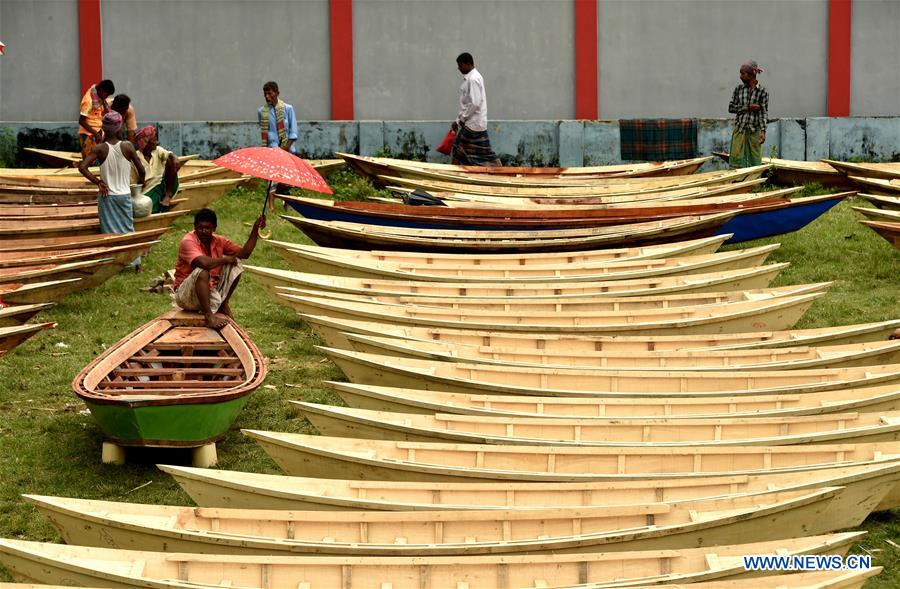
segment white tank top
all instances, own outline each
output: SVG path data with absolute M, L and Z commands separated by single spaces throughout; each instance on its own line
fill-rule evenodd
M 100 166 L 101 179 L 107 184 L 110 194 L 119 195 L 130 194 L 131 164 L 122 153 L 121 148 L 122 142 L 120 141 L 115 144 L 108 144 L 108 156 Z

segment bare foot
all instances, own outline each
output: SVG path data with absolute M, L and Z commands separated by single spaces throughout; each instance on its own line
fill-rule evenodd
M 215 314 L 211 313 L 206 315 L 205 316 L 205 322 L 206 326 L 212 329 L 220 329 L 226 325 L 227 321 L 221 317 L 220 317 Z

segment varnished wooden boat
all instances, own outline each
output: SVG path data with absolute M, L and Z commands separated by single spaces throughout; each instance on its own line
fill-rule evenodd
M 356 155 L 342 152 L 334 152 L 361 175 L 374 179 L 380 174 L 389 174 L 395 166 L 407 168 L 450 173 L 455 175 L 492 176 L 501 178 L 509 176 L 524 178 L 557 177 L 585 177 L 650 176 L 685 175 L 693 173 L 712 157 L 704 157 L 669 161 L 581 167 L 518 167 L 500 166 L 496 167 L 468 166 Z
M 26 221 L 30 223 L 41 223 L 45 221 L 97 219 L 99 216 L 96 202 L 87 204 L 51 205 L 6 205 L 0 204 L 0 221 Z M 174 205 L 183 204 L 187 200 L 175 198 L 170 202 Z
M 56 303 L 48 302 L 43 303 L 16 305 L 0 308 L 0 327 L 15 326 L 23 324 L 38 313 L 53 307 Z
M 857 389 L 837 389 L 815 393 L 791 394 L 763 394 L 751 396 L 693 397 L 658 396 L 654 398 L 574 397 L 557 396 L 497 395 L 404 388 L 325 381 L 349 407 L 380 411 L 432 415 L 438 413 L 468 415 L 533 417 L 568 417 L 585 419 L 652 418 L 678 419 L 685 418 L 741 418 L 819 415 L 826 413 L 900 411 L 900 392 L 891 384 Z
M 43 330 L 53 328 L 57 325 L 55 322 L 43 322 L 45 323 L 28 324 L 17 326 L 0 327 L 0 354 L 5 354 L 11 351 L 16 347 Z
M 69 167 L 76 165 L 82 161 L 83 157 L 81 153 L 77 152 L 73 152 L 25 147 L 24 151 L 38 156 L 49 164 L 54 165 Z M 192 160 L 196 160 L 200 157 L 194 153 L 190 155 L 178 156 L 179 162 L 187 162 Z
M 865 216 L 868 220 L 893 223 L 900 223 L 900 210 L 894 210 L 878 208 L 850 207 L 855 211 L 860 213 Z
M 860 193 L 859 196 L 865 199 L 873 205 L 879 208 L 895 211 L 900 211 L 900 196 L 890 196 L 866 194 Z
M 367 303 L 320 297 L 299 296 L 278 292 L 279 299 L 303 314 L 326 315 L 339 320 L 350 319 L 390 325 L 401 324 L 423 327 L 509 332 L 607 335 L 670 334 L 711 334 L 744 332 L 761 328 L 776 330 L 790 329 L 816 300 L 826 293 L 820 292 L 791 297 L 783 297 L 766 301 L 755 301 L 698 307 L 642 310 L 626 314 L 615 312 L 532 313 L 515 311 L 483 313 L 409 305 L 393 305 L 378 303 Z
M 36 238 L 40 239 L 78 236 L 99 234 L 100 226 L 99 219 L 87 219 L 83 220 L 49 220 L 32 222 L 27 220 L 14 220 L 0 221 L 0 243 L 14 245 L 6 241 L 9 239 Z M 142 231 L 152 229 L 167 228 L 178 218 L 186 214 L 187 210 L 154 214 L 134 220 L 135 231 Z
M 683 334 L 624 336 L 500 332 L 461 328 L 453 329 L 371 322 L 365 320 L 335 319 L 325 315 L 299 314 L 331 348 L 353 349 L 344 333 L 355 333 L 378 336 L 387 335 L 398 338 L 425 341 L 440 341 L 467 345 L 543 349 L 560 353 L 578 353 L 594 351 L 605 351 L 617 354 L 642 354 L 648 351 L 777 348 L 810 345 L 830 345 L 882 341 L 892 336 L 900 326 L 900 320 L 822 328 L 780 331 L 744 332 L 729 334 L 687 335 Z
M 636 502 L 659 502 L 676 503 L 725 495 L 754 493 L 771 490 L 796 490 L 832 486 L 846 487 L 849 497 L 855 495 L 863 502 L 868 490 L 893 485 L 875 509 L 891 509 L 897 505 L 900 461 L 882 461 L 852 466 L 844 465 L 795 472 L 764 472 L 748 475 L 723 474 L 719 476 L 616 481 L 552 483 L 518 482 L 422 482 L 326 479 L 160 465 L 160 469 L 171 475 L 188 495 L 201 507 L 297 510 L 371 510 L 386 511 L 486 509 L 535 509 L 564 506 L 571 507 L 632 504 Z M 836 517 L 844 510 L 834 510 L 835 524 L 847 524 L 853 520 Z
M 424 342 L 384 336 L 370 336 L 347 333 L 354 351 L 384 355 L 456 362 L 463 362 L 517 366 L 573 367 L 610 369 L 671 370 L 790 370 L 814 368 L 832 368 L 900 363 L 900 340 L 818 347 L 735 350 L 646 352 L 640 356 L 597 351 L 582 354 L 562 353 L 548 353 L 540 349 L 500 348 L 485 346 L 470 346 L 441 342 Z
M 0 268 L 9 268 L 58 264 L 105 258 L 113 258 L 123 266 L 138 256 L 146 254 L 154 245 L 159 244 L 158 240 L 148 242 L 104 247 L 32 251 L 0 251 Z
M 728 212 L 708 215 L 692 216 L 640 223 L 568 230 L 518 231 L 456 231 L 402 228 L 352 223 L 318 221 L 287 215 L 279 215 L 298 228 L 318 245 L 367 250 L 372 249 L 485 254 L 502 253 L 559 252 L 589 250 L 610 247 L 624 247 L 665 243 L 709 236 L 717 233 L 724 223 L 734 217 L 735 213 Z
M 824 369 L 757 371 L 658 371 L 528 367 L 520 367 L 452 362 L 429 361 L 371 354 L 320 347 L 341 369 L 351 382 L 411 388 L 422 388 L 464 393 L 577 397 L 635 397 L 662 396 L 695 397 L 818 392 L 830 390 L 893 384 L 900 382 L 900 364 L 891 365 Z
M 107 438 L 122 446 L 175 446 L 198 447 L 212 442 L 223 436 L 250 395 L 262 382 L 267 372 L 261 354 L 245 332 L 230 319 L 222 329 L 216 330 L 205 327 L 202 314 L 171 311 L 132 332 L 85 367 L 72 382 L 73 390 L 88 406 Z
M 433 442 L 454 442 L 480 444 L 576 446 L 581 447 L 675 447 L 764 446 L 845 443 L 888 442 L 900 440 L 900 412 L 842 413 L 807 416 L 740 418 L 682 418 L 674 421 L 664 418 L 628 418 L 620 417 L 587 419 L 566 417 L 477 416 L 439 413 L 430 415 L 398 413 L 332 406 L 298 401 L 291 401 L 322 435 L 368 439 Z
M 339 257 L 345 257 L 359 260 L 399 264 L 420 265 L 497 266 L 569 265 L 569 264 L 628 259 L 652 259 L 714 253 L 729 237 L 719 235 L 692 240 L 671 242 L 657 245 L 589 250 L 573 253 L 550 252 L 523 254 L 495 254 L 478 258 L 467 254 L 446 254 L 427 252 L 380 250 L 372 250 L 368 251 L 305 245 L 300 243 L 266 240 L 267 243 L 286 249 L 314 252 Z
M 879 195 L 896 196 L 900 195 L 900 178 L 885 179 L 857 176 L 849 176 L 849 179 L 855 184 L 866 191 Z
M 80 288 L 78 284 L 83 278 L 71 278 L 60 280 L 53 280 L 45 282 L 26 283 L 18 283 L 14 282 L 0 283 L 0 300 L 5 305 L 25 305 L 42 303 L 60 300 L 68 294 Z
M 791 185 L 802 186 L 806 184 L 816 182 L 828 187 L 847 189 L 852 188 L 853 184 L 846 178 L 846 174 L 831 164 L 832 160 L 813 161 L 793 160 L 778 158 L 768 158 L 764 157 L 761 162 L 772 165 L 770 176 L 772 182 L 778 185 L 790 186 Z M 730 161 L 728 153 L 712 152 L 726 162 Z
M 520 300 L 547 299 L 563 300 L 574 297 L 603 297 L 676 294 L 742 290 L 767 287 L 776 276 L 790 264 L 781 263 L 743 269 L 683 276 L 679 275 L 657 278 L 543 285 L 532 284 L 465 282 L 454 283 L 338 277 L 247 265 L 243 269 L 260 282 L 274 296 L 277 287 L 292 287 L 371 296 L 440 297 L 451 300 L 475 297 L 500 300 L 514 297 Z
M 279 241 L 272 244 L 291 267 L 300 271 L 331 276 L 359 278 L 402 279 L 435 282 L 519 282 L 540 283 L 581 282 L 652 277 L 677 274 L 684 275 L 752 267 L 762 264 L 780 245 L 776 244 L 726 252 L 655 259 L 602 260 L 594 262 L 578 262 L 568 265 L 555 264 L 528 266 L 457 265 L 393 263 L 349 258 L 319 253 L 315 248 L 303 249 L 282 246 Z
M 26 499 L 47 516 L 69 545 L 102 546 L 116 545 L 120 549 L 253 555 L 432 556 L 469 556 L 481 554 L 521 554 L 606 552 L 677 549 L 774 540 L 836 531 L 828 515 L 842 490 L 839 486 L 799 491 L 783 491 L 691 501 L 675 505 L 660 502 L 613 506 L 517 510 L 404 511 L 284 511 L 160 506 L 25 495 Z M 866 518 L 877 500 L 853 509 L 857 524 Z M 878 491 L 886 494 L 887 484 Z
M 890 180 L 895 179 L 900 179 L 900 162 L 871 163 L 859 162 L 860 163 L 838 161 L 834 160 L 825 159 L 822 161 L 827 163 L 841 172 L 849 176 Z
M 808 471 L 837 466 L 853 466 L 852 462 L 896 461 L 900 442 L 888 442 L 872 444 L 723 447 L 689 447 L 591 448 L 571 446 L 515 446 L 367 440 L 252 430 L 243 430 L 244 434 L 255 440 L 287 474 L 323 478 L 393 481 L 437 481 L 500 482 L 504 481 L 573 482 L 705 477 L 719 475 L 731 476 L 774 471 Z
M 107 548 L 83 547 L 5 539 L 0 540 L 0 560 L 17 580 L 29 582 L 57 582 L 61 579 L 84 586 L 100 584 L 131 589 L 187 589 L 202 586 L 233 586 L 251 589 L 271 588 L 274 580 L 281 587 L 341 587 L 345 589 L 363 589 L 390 586 L 394 589 L 421 589 L 423 581 L 439 579 L 449 587 L 469 586 L 477 578 L 479 589 L 509 589 L 528 586 L 566 586 L 589 583 L 599 587 L 623 583 L 695 582 L 754 575 L 745 570 L 742 557 L 747 554 L 831 554 L 844 555 L 865 532 L 847 533 L 703 548 L 636 552 L 541 555 L 498 555 L 461 557 L 330 557 L 207 555 L 188 553 L 131 551 Z
M 168 226 L 154 229 L 144 229 L 125 234 L 103 234 L 97 233 L 84 235 L 53 237 L 43 237 L 39 235 L 13 239 L 9 238 L 0 239 L 0 252 L 34 252 L 104 247 L 110 247 L 155 241 L 168 230 Z
M 900 249 L 900 222 L 887 222 L 869 221 L 861 220 L 860 223 L 872 229 L 886 240 L 897 249 Z

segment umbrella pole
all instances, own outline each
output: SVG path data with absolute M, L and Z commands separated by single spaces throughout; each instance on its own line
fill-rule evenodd
M 266 193 L 264 200 L 263 205 L 261 216 L 266 216 L 266 212 L 269 201 L 272 195 L 272 187 L 273 183 L 270 179 L 267 184 Z

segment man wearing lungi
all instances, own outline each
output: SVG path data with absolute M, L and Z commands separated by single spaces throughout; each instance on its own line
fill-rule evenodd
M 765 140 L 768 110 L 768 91 L 757 82 L 757 74 L 763 71 L 755 61 L 749 61 L 740 67 L 739 73 L 742 84 L 735 87 L 728 111 L 736 115 L 731 144 L 729 162 L 730 167 L 737 168 L 756 166 L 761 165 L 761 147 Z
M 452 123 L 451 128 L 457 134 L 451 153 L 452 163 L 458 165 L 485 166 L 499 166 L 500 162 L 491 147 L 487 131 L 487 108 L 486 95 L 483 78 L 474 65 L 474 59 L 470 53 L 462 53 L 456 59 L 458 70 L 465 77 L 460 87 L 460 109 L 456 120 Z

